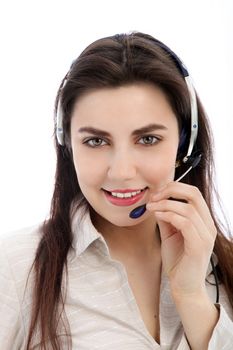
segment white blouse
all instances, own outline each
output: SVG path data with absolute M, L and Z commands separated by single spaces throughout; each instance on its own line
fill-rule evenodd
M 66 315 L 69 322 L 72 338 L 72 350 L 158 350 L 190 350 L 180 319 L 170 294 L 169 281 L 162 271 L 160 291 L 160 345 L 155 341 L 146 328 L 128 281 L 126 270 L 120 262 L 112 259 L 103 236 L 96 230 L 92 223 L 88 211 L 81 220 L 82 209 L 78 210 L 72 222 L 73 242 L 67 258 L 68 264 L 68 287 L 65 302 Z M 31 292 L 32 294 L 33 275 L 30 276 L 25 295 L 24 291 L 28 275 L 41 234 L 39 227 L 33 227 L 2 236 L 0 240 L 0 350 L 25 350 L 30 320 L 32 301 Z M 220 318 L 214 330 L 210 341 L 208 350 L 233 350 L 233 313 L 223 286 L 220 285 Z M 206 283 L 209 296 L 215 304 L 216 293 L 215 286 Z M 209 265 L 208 280 L 215 283 Z M 67 346 L 64 340 L 62 349 L 66 350 Z M 35 337 L 34 344 L 38 344 L 39 340 Z M 37 345 L 34 349 L 41 349 Z

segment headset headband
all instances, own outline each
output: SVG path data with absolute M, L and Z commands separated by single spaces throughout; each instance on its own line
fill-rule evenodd
M 182 160 L 183 163 L 187 163 L 192 153 L 196 140 L 198 132 L 198 115 L 197 102 L 195 90 L 193 85 L 192 80 L 185 65 L 184 64 L 181 60 L 170 48 L 160 41 L 154 38 L 153 37 L 153 41 L 166 52 L 169 53 L 182 75 L 186 83 L 188 89 L 191 109 L 191 124 L 190 128 L 191 130 L 189 144 L 188 148 L 187 153 L 183 159 Z

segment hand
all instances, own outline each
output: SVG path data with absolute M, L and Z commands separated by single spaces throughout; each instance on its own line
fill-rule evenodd
M 205 279 L 207 270 L 217 233 L 214 223 L 206 203 L 197 187 L 182 183 L 176 182 L 171 182 L 158 193 L 152 196 L 150 201 L 147 205 L 147 210 L 154 213 L 160 230 L 161 240 L 161 251 L 163 267 L 169 278 L 171 289 L 173 296 L 179 298 L 199 295 L 205 291 Z M 173 201 L 171 198 L 178 199 Z M 177 200 L 183 200 L 182 202 Z

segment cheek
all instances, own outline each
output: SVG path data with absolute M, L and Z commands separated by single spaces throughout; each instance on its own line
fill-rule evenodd
M 175 173 L 175 168 L 173 167 L 168 167 L 164 165 L 156 168 L 151 168 L 149 172 L 148 171 L 147 180 L 148 182 L 151 186 L 152 187 L 158 188 L 172 181 L 173 181 Z
M 158 155 L 158 154 L 149 162 L 144 161 L 144 167 L 141 169 L 144 169 L 144 175 L 148 182 L 148 186 L 149 184 L 153 187 L 158 187 L 173 181 L 175 174 L 175 169 L 176 153 L 172 154 L 167 154 L 165 158 L 163 153 L 163 155 Z
M 103 163 L 101 167 L 101 164 L 100 159 L 96 157 L 91 157 L 87 156 L 86 157 L 84 152 L 79 152 L 75 150 L 74 149 L 73 159 L 77 177 L 80 186 L 86 186 L 84 185 L 93 186 L 99 183 L 103 177 Z

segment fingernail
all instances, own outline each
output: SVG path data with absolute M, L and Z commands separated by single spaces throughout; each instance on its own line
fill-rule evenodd
M 152 207 L 152 203 L 147 203 L 146 205 L 146 209 L 150 210 Z

